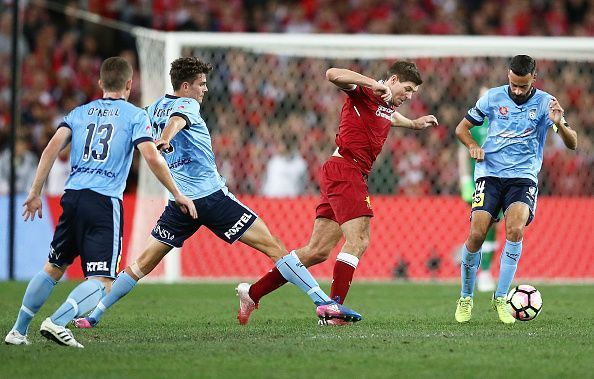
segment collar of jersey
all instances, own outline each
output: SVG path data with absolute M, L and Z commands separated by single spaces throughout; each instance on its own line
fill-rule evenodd
M 520 103 L 516 102 L 512 97 L 511 94 L 511 90 L 509 85 L 508 87 L 508 95 L 513 102 L 517 105 L 522 105 L 526 103 L 534 96 L 536 92 L 536 88 L 534 87 L 532 87 L 531 93 L 526 99 L 526 100 Z
M 166 93 L 165 97 L 171 99 L 177 99 L 181 97 L 173 95 L 167 94 Z
M 119 100 L 124 100 L 125 102 L 125 99 L 123 98 L 114 98 L 108 97 L 106 98 L 102 98 L 102 100 L 110 100 L 114 101 Z

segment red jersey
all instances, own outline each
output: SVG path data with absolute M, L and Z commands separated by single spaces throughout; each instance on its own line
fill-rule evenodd
M 337 135 L 335 141 L 342 156 L 354 162 L 364 175 L 368 175 L 386 140 L 391 127 L 391 115 L 395 112 L 395 107 L 386 103 L 380 96 L 376 96 L 370 88 L 357 86 L 354 90 L 344 90 L 348 96 L 343 106 Z

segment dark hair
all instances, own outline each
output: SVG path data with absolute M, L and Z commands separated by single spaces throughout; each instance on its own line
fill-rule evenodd
M 530 74 L 534 75 L 536 68 L 536 61 L 531 57 L 527 55 L 516 55 L 511 59 L 510 64 L 510 70 L 515 74 L 519 76 L 524 76 Z
M 409 81 L 414 83 L 417 85 L 421 85 L 423 82 L 417 67 L 415 63 L 411 62 L 403 61 L 395 61 L 389 69 L 386 74 L 387 74 L 386 79 L 390 78 L 393 75 L 397 75 L 399 82 L 404 82 Z
M 127 62 L 123 57 L 110 57 L 103 62 L 100 69 L 100 78 L 103 90 L 108 92 L 115 91 L 120 91 L 124 89 L 126 82 L 132 78 L 132 68 L 129 62 Z
M 195 81 L 199 74 L 208 74 L 213 68 L 211 64 L 203 62 L 195 57 L 183 57 L 177 59 L 171 63 L 170 76 L 173 89 L 178 90 L 183 82 L 191 83 Z

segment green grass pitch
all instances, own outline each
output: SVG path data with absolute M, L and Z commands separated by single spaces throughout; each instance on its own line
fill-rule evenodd
M 237 302 L 233 283 L 175 284 L 142 284 L 108 312 L 98 327 L 92 330 L 74 330 L 75 336 L 86 348 L 78 350 L 62 347 L 46 340 L 37 333 L 41 321 L 55 309 L 76 283 L 60 283 L 32 323 L 29 334 L 31 346 L 0 346 L 0 378 L 231 378 L 527 378 L 594 378 L 594 285 L 536 285 L 542 293 L 544 302 L 543 313 L 531 322 L 518 322 L 511 327 L 501 324 L 491 308 L 489 294 L 476 294 L 472 321 L 464 325 L 456 324 L 453 316 L 459 287 L 452 284 L 373 283 L 355 282 L 346 303 L 364 315 L 364 321 L 350 327 L 319 327 L 310 300 L 293 286 L 286 286 L 264 298 L 247 327 L 238 326 L 236 318 Z M 27 283 L 0 283 L 0 328 L 3 337 L 12 326 Z

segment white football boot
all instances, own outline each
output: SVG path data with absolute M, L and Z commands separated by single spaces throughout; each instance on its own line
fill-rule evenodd
M 84 348 L 83 345 L 76 341 L 71 331 L 63 326 L 57 325 L 51 321 L 51 320 L 48 316 L 42 323 L 40 328 L 40 332 L 42 336 L 61 345 L 79 348 Z

